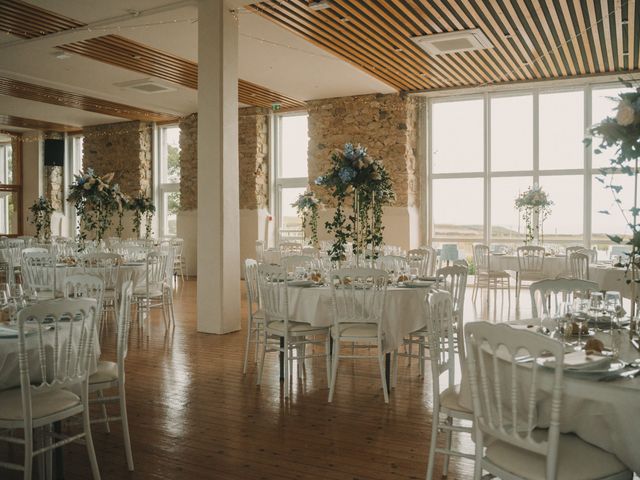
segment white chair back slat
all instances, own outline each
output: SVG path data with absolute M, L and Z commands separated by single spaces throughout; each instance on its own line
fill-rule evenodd
M 262 264 L 258 268 L 258 272 L 259 288 L 266 324 L 276 321 L 281 321 L 285 322 L 285 329 L 288 330 L 289 313 L 288 308 L 288 295 L 287 282 L 288 278 L 286 268 L 279 266 L 275 266 Z
M 424 299 L 427 312 L 427 327 L 432 374 L 434 398 L 440 395 L 440 376 L 448 371 L 448 383 L 447 387 L 455 385 L 455 358 L 453 336 L 453 303 L 451 294 L 447 291 L 435 290 Z
M 281 256 L 298 255 L 302 255 L 302 244 L 299 242 L 282 242 L 279 244 L 279 248 Z
M 63 290 L 65 298 L 91 298 L 96 300 L 97 304 L 97 319 L 100 319 L 102 313 L 105 288 L 103 278 L 85 273 L 67 276 L 64 281 Z
M 477 271 L 481 273 L 488 273 L 490 266 L 490 261 L 489 259 L 490 255 L 490 250 L 488 245 L 478 244 L 473 247 L 474 258 L 474 262 L 476 266 Z
M 55 292 L 56 266 L 56 257 L 48 253 L 31 252 L 23 254 L 22 271 L 23 281 L 27 287 L 35 290 L 39 292 Z
M 477 451 L 482 451 L 484 437 L 502 441 L 545 457 L 546 463 L 546 478 L 555 478 L 556 472 L 564 356 L 563 344 L 553 339 L 528 331 L 512 328 L 506 325 L 496 325 L 485 322 L 475 322 L 466 325 L 465 334 L 467 345 L 467 362 L 471 386 L 476 430 Z M 547 362 L 553 360 L 552 374 L 550 419 L 547 437 L 540 441 L 533 436 L 538 417 L 537 407 L 542 393 L 538 359 L 543 358 Z M 520 356 L 529 356 L 534 359 L 525 363 L 517 363 Z
M 430 248 L 426 248 L 408 250 L 407 259 L 410 268 L 417 268 L 419 277 L 423 277 L 432 276 L 435 263 L 435 258 L 436 254 L 434 249 Z
M 463 333 L 465 295 L 468 273 L 468 268 L 463 266 L 454 265 L 449 267 L 443 267 L 437 270 L 436 274 L 438 290 L 447 290 L 451 295 L 453 307 L 453 313 L 458 339 L 458 350 L 461 364 L 464 360 L 465 356 Z
M 559 278 L 557 279 L 548 279 L 535 282 L 530 285 L 530 291 L 533 317 L 538 319 L 541 311 L 543 315 L 549 315 L 549 305 L 552 297 L 556 306 L 561 302 L 572 301 L 576 294 L 581 294 L 586 298 L 591 291 L 595 291 L 599 289 L 598 283 L 592 281 L 577 279 L 569 279 Z
M 147 291 L 158 289 L 162 289 L 164 283 L 166 278 L 167 270 L 167 263 L 169 260 L 169 254 L 166 252 L 151 252 L 146 255 L 146 287 Z
M 362 268 L 346 268 L 329 272 L 334 312 L 334 323 L 338 329 L 340 324 L 361 323 L 376 324 L 380 333 L 387 289 L 388 275 L 386 271 L 380 269 Z
M 259 310 L 260 306 L 259 286 L 258 277 L 258 264 L 256 260 L 252 259 L 245 259 L 245 277 L 247 296 L 248 310 L 249 308 L 250 315 L 254 315 Z
M 119 311 L 118 318 L 117 349 L 117 361 L 119 372 L 119 379 L 124 379 L 124 365 L 128 352 L 128 343 L 131 320 L 131 307 L 133 291 L 133 286 L 132 282 L 128 280 L 123 283 L 120 293 Z
M 572 253 L 569 258 L 570 271 L 573 278 L 584 280 L 589 280 L 589 271 L 590 255 L 582 252 L 587 252 L 584 250 Z
M 520 273 L 540 273 L 543 271 L 545 255 L 545 251 L 544 247 L 538 246 L 521 246 L 517 248 L 517 255 L 519 270 Z

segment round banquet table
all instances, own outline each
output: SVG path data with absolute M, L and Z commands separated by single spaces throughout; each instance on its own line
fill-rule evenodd
M 385 353 L 391 352 L 401 346 L 406 335 L 425 326 L 424 298 L 429 288 L 392 287 L 388 286 L 382 319 L 382 329 L 384 336 L 382 345 Z M 327 286 L 313 287 L 300 287 L 290 286 L 288 291 L 290 319 L 311 324 L 312 326 L 327 327 L 333 325 L 333 310 L 331 289 Z
M 543 275 L 547 278 L 554 278 L 560 275 L 564 275 L 569 273 L 567 267 L 566 256 L 545 256 L 543 267 Z M 519 271 L 518 257 L 515 255 L 504 255 L 492 253 L 490 256 L 490 269 L 493 270 Z
M 589 279 L 596 282 L 601 290 L 610 291 L 618 291 L 624 298 L 632 298 L 630 286 L 626 282 L 627 278 L 626 274 L 628 270 L 624 267 L 614 267 L 610 265 L 602 264 L 591 264 L 589 267 Z M 629 273 L 629 279 L 631 276 Z
M 640 443 L 640 376 L 630 379 L 616 379 L 612 381 L 597 381 L 598 376 L 564 374 L 560 426 L 562 433 L 574 433 L 586 441 L 616 455 L 628 468 L 636 473 L 640 473 L 640 455 L 638 451 Z M 550 415 L 550 395 L 541 395 L 538 400 L 537 408 L 538 418 L 537 426 L 543 428 L 548 427 Z M 640 358 L 640 352 L 629 342 L 628 331 L 624 330 L 620 354 L 621 360 L 632 361 Z M 464 365 L 459 401 L 462 406 L 472 409 L 472 401 L 468 375 Z M 538 369 L 540 377 L 540 388 L 549 393 L 552 383 L 552 370 Z M 603 341 L 606 346 L 611 344 L 609 333 L 597 332 L 595 336 Z M 522 320 L 511 324 L 532 325 L 540 325 L 540 320 Z M 552 321 L 549 327 L 554 327 Z
M 0 390 L 20 387 L 19 358 L 19 342 L 17 334 L 17 326 L 11 328 L 16 330 L 15 336 L 7 336 L 7 327 L 3 325 L 0 334 Z M 26 345 L 31 378 L 32 381 L 41 381 L 41 375 L 39 361 L 37 333 L 26 336 Z M 59 356 L 65 355 L 68 342 L 68 334 L 69 322 L 58 322 Z M 97 329 L 94 329 L 93 350 L 89 365 L 89 373 L 94 373 L 101 353 Z M 54 352 L 55 331 L 46 329 L 43 333 L 43 340 L 47 351 Z M 78 335 L 72 340 L 80 340 Z M 47 371 L 51 371 L 49 365 Z
M 130 279 L 133 283 L 133 287 L 134 289 L 142 283 L 144 283 L 146 275 L 146 265 L 143 261 L 138 263 L 126 263 L 120 266 L 118 270 L 118 278 L 116 284 L 117 291 L 119 291 L 123 282 Z M 64 282 L 66 277 L 71 275 L 84 273 L 84 268 L 80 266 L 69 266 L 62 264 L 56 266 L 55 288 L 58 295 L 62 294 Z

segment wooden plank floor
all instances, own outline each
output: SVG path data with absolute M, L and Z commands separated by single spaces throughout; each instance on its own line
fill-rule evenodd
M 324 358 L 309 362 L 304 380 L 293 380 L 291 400 L 284 400 L 282 386 L 278 380 L 278 363 L 275 353 L 268 356 L 263 385 L 256 388 L 256 367 L 252 362 L 246 377 L 241 374 L 245 331 L 219 336 L 196 333 L 195 308 L 196 282 L 186 281 L 175 297 L 176 327 L 172 334 L 165 334 L 160 315 L 154 313 L 150 340 L 143 339 L 136 327 L 132 327 L 127 372 L 127 393 L 135 472 L 127 471 L 119 424 L 115 423 L 109 435 L 100 424 L 93 427 L 94 442 L 103 479 L 349 479 L 421 479 L 425 476 L 431 426 L 432 400 L 430 378 L 420 379 L 415 359 L 410 367 L 402 358 L 398 382 L 389 405 L 384 404 L 377 366 L 374 360 L 341 361 L 334 403 L 328 404 Z M 90 479 L 90 471 L 84 447 L 80 445 L 65 446 L 66 480 Z M 472 462 L 455 458 L 451 463 L 449 479 L 466 479 L 472 477 Z M 112 359 L 115 354 L 115 340 L 111 335 L 103 339 L 103 358 Z M 470 439 L 464 438 L 458 442 L 464 450 L 474 451 Z M 482 315 L 469 304 L 467 317 L 471 320 Z M 22 476 L 2 470 L 0 479 L 14 479 Z M 7 456 L 6 447 L 0 447 L 0 458 Z M 441 470 L 441 458 L 436 469 L 437 479 Z M 243 317 L 247 316 L 243 302 Z

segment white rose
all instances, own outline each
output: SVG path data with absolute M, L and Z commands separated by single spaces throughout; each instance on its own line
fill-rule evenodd
M 623 101 L 618 104 L 617 111 L 616 120 L 618 124 L 622 126 L 626 126 L 630 125 L 634 122 L 635 116 L 635 111 L 633 107 L 628 103 Z

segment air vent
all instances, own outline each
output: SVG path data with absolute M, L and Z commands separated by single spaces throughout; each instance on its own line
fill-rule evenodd
M 176 88 L 166 85 L 156 80 L 148 78 L 147 79 L 124 82 L 115 84 L 116 86 L 136 91 L 137 92 L 147 94 L 151 94 L 167 92 L 176 90 Z
M 493 48 L 493 45 L 480 29 L 473 29 L 461 31 L 451 32 L 421 36 L 412 38 L 412 40 L 424 50 L 431 55 L 440 55 L 466 51 Z

